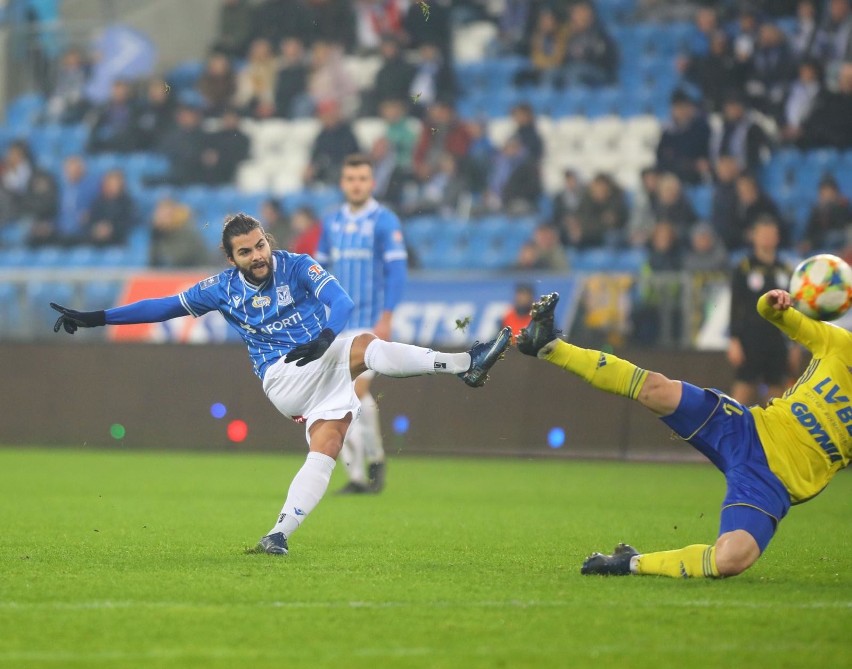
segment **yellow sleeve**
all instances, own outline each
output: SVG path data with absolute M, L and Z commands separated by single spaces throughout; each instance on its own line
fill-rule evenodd
M 780 311 L 773 308 L 765 294 L 758 299 L 757 310 L 762 317 L 773 324 L 793 340 L 803 345 L 817 358 L 823 358 L 833 347 L 849 343 L 850 333 L 836 326 L 809 318 L 794 308 Z

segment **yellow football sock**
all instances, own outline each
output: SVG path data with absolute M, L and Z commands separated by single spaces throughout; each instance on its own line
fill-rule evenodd
M 645 382 L 648 372 L 616 356 L 599 351 L 581 348 L 557 339 L 553 349 L 548 353 L 541 356 L 545 360 L 579 376 L 595 387 L 608 392 L 636 399 Z
M 715 546 L 703 545 L 691 545 L 680 549 L 643 554 L 636 557 L 635 573 L 645 575 L 661 575 L 676 578 L 693 578 L 698 577 L 715 578 L 720 576 L 716 565 Z

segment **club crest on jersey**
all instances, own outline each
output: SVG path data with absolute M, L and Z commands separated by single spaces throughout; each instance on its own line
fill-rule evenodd
M 316 282 L 325 274 L 325 270 L 318 264 L 312 264 L 308 269 L 308 274 L 312 281 Z
M 279 307 L 285 306 L 293 303 L 294 302 L 288 285 L 276 287 L 277 299 L 277 303 Z
M 271 306 L 272 301 L 270 297 L 261 295 L 255 295 L 252 299 L 251 303 L 254 308 L 262 308 Z

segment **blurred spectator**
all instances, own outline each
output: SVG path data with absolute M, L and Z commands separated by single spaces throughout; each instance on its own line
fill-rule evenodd
M 780 330 L 757 313 L 756 306 L 759 297 L 767 291 L 777 288 L 787 289 L 791 271 L 777 256 L 780 236 L 775 220 L 770 216 L 761 216 L 755 223 L 751 241 L 752 252 L 734 270 L 731 282 L 730 335 L 728 359 L 736 371 L 736 379 L 730 395 L 739 402 L 750 405 L 758 401 L 757 393 L 759 385 L 766 384 L 767 398 L 781 396 L 788 371 L 787 339 Z
M 593 5 L 585 0 L 581 0 L 570 7 L 570 14 L 568 38 L 565 54 L 565 64 L 563 68 L 567 82 L 572 85 L 587 85 L 594 86 L 615 82 L 618 60 L 616 47 L 605 31 L 602 25 L 596 18 Z
M 137 149 L 139 144 L 139 138 L 137 128 L 137 110 L 130 86 L 127 82 L 119 80 L 112 84 L 109 100 L 95 111 L 88 144 L 88 152 L 94 153 L 103 152 L 131 152 Z
M 313 256 L 316 252 L 317 247 L 322 231 L 322 226 L 314 211 L 309 207 L 299 207 L 293 213 L 291 217 L 291 227 L 294 237 L 290 245 L 289 250 L 294 253 L 301 254 L 307 254 Z
M 744 85 L 745 68 L 733 55 L 727 35 L 722 31 L 716 31 L 710 38 L 709 51 L 705 54 L 695 56 L 688 60 L 683 70 L 684 77 L 698 87 L 709 111 L 720 111 L 725 96 L 730 89 L 741 89 Z
M 409 48 L 419 49 L 423 44 L 431 44 L 436 46 L 445 62 L 453 63 L 452 44 L 451 40 L 453 31 L 450 21 L 450 2 L 446 0 L 428 0 L 428 12 L 418 0 L 411 0 L 403 24 L 408 40 Z
M 726 97 L 722 110 L 722 123 L 713 129 L 710 140 L 710 151 L 713 162 L 717 160 L 719 155 L 726 154 L 736 157 L 741 169 L 753 171 L 761 167 L 770 150 L 770 141 L 766 133 L 747 110 L 741 94 L 733 93 Z
M 677 228 L 672 222 L 665 220 L 659 220 L 653 226 L 648 245 L 648 265 L 652 271 L 680 271 L 683 267 L 683 255 Z
M 170 198 L 164 198 L 157 203 L 152 217 L 149 263 L 151 267 L 172 268 L 203 266 L 208 264 L 208 253 L 204 240 L 196 228 L 191 208 Z
M 307 92 L 308 67 L 306 61 L 303 43 L 300 39 L 292 37 L 281 41 L 280 49 L 281 53 L 275 86 L 275 106 L 277 115 L 286 119 L 309 116 L 313 110 L 313 106 Z
M 461 200 L 468 191 L 467 183 L 459 168 L 456 158 L 450 152 L 443 152 L 439 158 L 437 168 L 420 186 L 416 202 L 409 207 L 412 214 L 438 213 L 445 216 L 451 216 L 457 213 Z
M 819 63 L 814 60 L 803 60 L 798 67 L 798 77 L 790 87 L 784 108 L 782 135 L 785 140 L 794 141 L 800 138 L 802 125 L 813 109 L 822 91 L 822 72 Z
M 529 56 L 533 69 L 520 71 L 516 78 L 516 84 L 540 84 L 560 86 L 564 85 L 564 78 L 563 67 L 565 60 L 570 28 L 567 22 L 560 21 L 555 12 L 548 8 L 544 8 L 538 14 L 533 32 L 530 39 L 530 51 Z
M 404 38 L 403 22 L 408 4 L 408 0 L 356 0 L 355 5 L 357 32 L 357 39 L 359 50 L 369 52 L 377 50 L 383 37 L 390 36 L 400 40 Z
M 502 328 L 511 327 L 513 340 L 517 337 L 521 330 L 530 324 L 531 319 L 530 312 L 535 297 L 532 285 L 528 284 L 518 284 L 515 289 L 512 307 L 504 314 L 500 326 Z
M 265 231 L 273 236 L 274 242 L 273 247 L 279 249 L 286 249 L 290 247 L 291 243 L 292 231 L 290 228 L 290 223 L 279 201 L 272 198 L 268 198 L 262 202 L 260 212 L 260 220 Z
M 540 225 L 535 229 L 532 239 L 521 246 L 515 268 L 521 270 L 534 270 L 567 271 L 568 263 L 565 251 L 559 241 L 559 232 L 553 227 L 549 225 Z
M 415 67 L 405 59 L 400 45 L 397 39 L 387 35 L 381 40 L 380 51 L 383 61 L 375 77 L 373 88 L 364 92 L 362 101 L 361 114 L 369 116 L 375 115 L 383 102 L 390 99 L 403 100 L 409 100 L 411 84 L 415 73 Z
M 464 160 L 470 147 L 471 137 L 467 125 L 456 118 L 454 108 L 446 101 L 438 100 L 430 108 L 413 155 L 413 165 L 416 178 L 422 182 L 427 180 L 438 171 L 440 161 L 444 152 L 448 152 L 458 161 Z
M 844 63 L 840 68 L 838 92 L 823 91 L 817 98 L 813 108 L 803 124 L 799 145 L 805 148 L 828 146 L 840 149 L 852 148 L 852 63 Z
M 136 118 L 139 148 L 146 151 L 153 150 L 160 138 L 164 136 L 173 125 L 175 112 L 175 99 L 165 81 L 156 77 L 148 82 L 145 99 L 140 104 Z
M 159 151 L 166 155 L 170 162 L 170 171 L 165 180 L 176 185 L 185 185 L 199 182 L 203 169 L 201 159 L 201 155 L 206 145 L 206 139 L 201 128 L 201 113 L 197 108 L 187 104 L 180 104 L 176 112 L 176 123 L 160 140 Z
M 100 193 L 92 204 L 88 225 L 85 232 L 86 242 L 97 246 L 120 245 L 125 243 L 129 232 L 134 223 L 134 206 L 131 198 L 126 191 L 125 179 L 122 170 L 111 170 L 104 175 L 101 184 Z
M 412 100 L 416 100 L 415 105 L 421 109 L 427 108 L 438 99 L 451 102 L 455 100 L 457 92 L 455 77 L 452 69 L 436 45 L 429 43 L 423 43 L 418 50 L 418 57 L 409 88 L 409 94 Z
M 711 3 L 700 7 L 695 11 L 694 24 L 695 29 L 692 34 L 688 45 L 690 57 L 700 57 L 705 55 L 710 51 L 712 42 L 715 36 L 720 30 L 718 11 Z
M 249 0 L 223 0 L 219 15 L 217 40 L 215 44 L 215 49 L 233 58 L 239 58 L 243 57 L 252 38 L 254 26 L 253 22 L 254 18 L 253 9 Z
M 98 191 L 98 182 L 87 174 L 85 163 L 81 156 L 70 156 L 64 160 L 62 177 L 59 190 L 57 213 L 50 219 L 35 220 L 31 228 L 28 242 L 29 246 L 54 245 L 71 245 L 79 242 L 83 235 L 89 218 L 90 209 Z
M 580 203 L 576 218 L 569 219 L 568 241 L 570 246 L 580 249 L 594 247 L 607 246 L 613 248 L 622 245 L 628 214 L 623 192 L 610 177 L 604 174 L 598 174 L 590 182 Z
M 527 29 L 531 22 L 534 14 L 533 7 L 535 3 L 528 0 L 505 0 L 502 12 L 497 20 L 498 34 L 495 41 L 489 50 L 497 55 L 517 55 L 529 53 L 529 47 Z
M 852 7 L 849 0 L 828 0 L 825 18 L 822 28 L 822 35 L 825 40 L 826 46 L 825 54 L 820 54 L 825 58 L 829 80 L 832 82 L 842 63 L 852 61 Z
M 689 239 L 689 247 L 684 256 L 683 267 L 692 272 L 719 272 L 728 270 L 729 258 L 726 248 L 718 237 L 712 225 L 702 221 L 692 228 Z
M 275 108 L 275 84 L 277 75 L 275 54 L 270 42 L 265 39 L 255 39 L 251 44 L 248 55 L 248 61 L 236 76 L 236 92 L 233 100 L 235 105 L 246 114 L 258 118 L 267 118 L 273 115 Z
M 628 235 L 629 243 L 635 247 L 642 247 L 646 246 L 650 238 L 656 218 L 657 198 L 657 192 L 660 174 L 656 168 L 651 167 L 641 170 L 641 186 L 635 193 L 628 224 Z
M 228 109 L 222 114 L 220 130 L 207 134 L 205 138 L 205 145 L 200 156 L 203 172 L 198 179 L 204 184 L 217 185 L 233 182 L 239 163 L 248 158 L 250 146 L 250 140 L 240 129 L 240 117 L 234 109 Z
M 318 36 L 313 10 L 305 0 L 262 0 L 253 11 L 254 19 L 253 36 L 267 39 L 273 44 L 279 44 L 283 38 L 296 37 L 309 43 Z
M 759 27 L 760 25 L 756 9 L 751 3 L 742 3 L 739 8 L 738 18 L 732 27 L 733 43 L 733 49 L 735 57 L 743 64 L 747 64 L 751 59 L 753 55 L 757 44 Z
M 488 176 L 488 185 L 486 195 L 486 206 L 493 211 L 500 211 L 513 215 L 527 214 L 535 210 L 542 190 L 538 164 L 532 160 L 518 135 L 514 135 L 507 140 L 499 154 L 495 158 Z
M 380 137 L 373 143 L 369 155 L 373 170 L 375 184 L 373 191 L 373 195 L 376 199 L 384 202 L 397 208 L 402 202 L 404 189 L 408 172 L 399 164 L 398 155 L 393 146 L 387 137 Z
M 314 142 L 311 152 L 310 164 L 305 168 L 303 179 L 305 184 L 323 183 L 329 185 L 336 185 L 339 178 L 342 164 L 345 157 L 350 154 L 359 152 L 358 144 L 349 122 L 342 117 L 338 103 L 331 100 L 325 100 L 318 105 L 317 110 L 322 127 Z
M 836 180 L 830 176 L 822 178 L 819 185 L 817 201 L 811 210 L 808 219 L 805 235 L 799 246 L 799 251 L 804 254 L 816 251 L 837 251 L 845 245 L 848 232 L 852 229 L 852 209 L 848 200 L 840 191 Z
M 552 204 L 552 218 L 551 223 L 560 233 L 561 243 L 566 246 L 569 244 L 568 236 L 569 220 L 576 216 L 584 194 L 584 187 L 575 171 L 567 168 L 563 173 L 563 186 L 553 197 Z
M 784 101 L 789 83 L 794 79 L 796 72 L 796 65 L 794 57 L 784 34 L 779 27 L 771 23 L 764 23 L 759 30 L 757 44 L 747 70 L 745 89 L 752 106 L 776 119 L 780 119 Z
M 657 183 L 655 203 L 653 207 L 654 215 L 656 220 L 666 220 L 674 226 L 679 235 L 683 237 L 686 229 L 694 223 L 697 219 L 696 213 L 683 191 L 681 183 L 676 175 L 669 173 L 665 173 L 659 176 Z
M 466 123 L 467 130 L 470 140 L 467 155 L 465 159 L 467 176 L 471 190 L 476 194 L 482 194 L 486 188 L 488 173 L 497 152 L 488 135 L 486 122 L 482 120 L 475 120 Z
M 741 172 L 736 158 L 728 155 L 721 155 L 716 162 L 715 171 L 715 182 L 711 204 L 711 224 L 729 251 L 741 248 L 744 244 L 744 230 L 740 228 L 738 218 L 738 210 L 737 181 Z
M 700 114 L 694 101 L 683 91 L 678 90 L 673 93 L 671 100 L 671 121 L 663 131 L 656 152 L 656 167 L 661 172 L 670 172 L 678 176 L 682 181 L 692 184 L 699 183 L 709 175 L 708 153 L 710 134 L 710 127 L 705 117 Z
M 207 59 L 204 71 L 197 82 L 197 88 L 204 100 L 206 112 L 210 115 L 218 115 L 231 104 L 237 91 L 237 79 L 228 56 L 220 52 L 213 52 Z
M 35 164 L 28 145 L 24 140 L 15 140 L 9 144 L 4 157 L 2 165 L 2 189 L 11 196 L 14 201 L 19 201 L 29 189 L 30 181 L 35 170 Z
M 540 134 L 536 126 L 534 109 L 527 103 L 522 103 L 513 107 L 511 111 L 511 117 L 515 124 L 514 136 L 519 140 L 525 149 L 529 159 L 536 163 L 540 162 L 544 153 L 544 145 Z
M 312 21 L 312 30 L 315 41 L 335 42 L 341 46 L 342 51 L 349 53 L 353 52 L 356 46 L 356 19 L 351 0 L 307 0 L 307 5 L 309 9 Z M 284 0 L 288 3 L 292 0 Z
M 83 51 L 76 47 L 69 47 L 62 56 L 56 75 L 56 80 L 46 102 L 44 120 L 49 123 L 73 124 L 82 121 L 89 107 L 85 91 L 89 73 L 89 68 Z
M 54 240 L 45 239 L 44 231 L 55 231 L 58 208 L 58 193 L 55 179 L 47 172 L 38 169 L 31 178 L 29 187 L 22 204 L 22 215 L 30 221 L 29 233 L 27 242 L 29 246 L 37 246 L 47 243 L 55 243 Z
M 316 108 L 323 103 L 329 101 L 335 102 L 344 116 L 349 117 L 354 113 L 357 107 L 357 88 L 352 78 L 346 70 L 343 59 L 343 53 L 339 44 L 325 41 L 318 41 L 313 44 L 310 59 L 310 70 L 308 76 L 308 92 Z
M 413 168 L 413 152 L 418 139 L 418 135 L 412 126 L 406 114 L 407 106 L 402 99 L 389 99 L 382 103 L 380 109 L 380 116 L 387 123 L 385 135 L 395 156 L 395 162 L 406 174 L 410 174 Z
M 796 18 L 796 25 L 790 41 L 794 56 L 800 61 L 808 58 L 821 59 L 827 54 L 827 42 L 826 35 L 819 29 L 816 3 L 812 0 L 800 0 L 797 5 Z
M 774 202 L 762 191 L 756 178 L 751 174 L 743 174 L 736 179 L 737 202 L 736 225 L 740 235 L 739 248 L 747 244 L 752 228 L 760 218 L 772 218 L 779 231 L 782 246 L 786 246 L 789 238 L 788 231 Z

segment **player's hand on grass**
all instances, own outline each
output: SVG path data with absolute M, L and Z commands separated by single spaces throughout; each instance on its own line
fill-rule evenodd
M 296 362 L 296 366 L 300 367 L 318 359 L 327 351 L 336 336 L 332 330 L 325 328 L 317 338 L 299 346 L 288 352 L 285 358 L 285 363 Z
M 79 327 L 88 328 L 102 326 L 106 324 L 105 310 L 85 312 L 73 310 L 51 302 L 49 306 L 61 314 L 54 325 L 54 332 L 59 332 L 62 327 L 69 334 L 74 334 Z
M 773 289 L 766 294 L 770 306 L 776 310 L 783 311 L 792 307 L 792 299 L 790 295 L 787 291 L 780 289 Z

